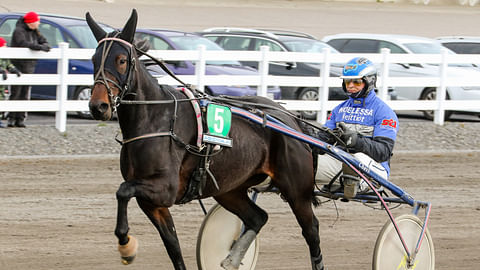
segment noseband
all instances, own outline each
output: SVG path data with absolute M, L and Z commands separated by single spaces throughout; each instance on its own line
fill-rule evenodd
M 99 46 L 102 42 L 106 42 L 103 48 L 102 53 L 100 65 L 99 69 L 94 78 L 94 84 L 100 83 L 104 85 L 107 89 L 107 93 L 109 97 L 110 106 L 113 112 L 115 112 L 121 101 L 129 92 L 130 87 L 132 79 L 131 74 L 133 70 L 136 70 L 135 60 L 136 52 L 134 45 L 126 41 L 116 37 L 108 37 L 104 38 L 98 42 Z M 127 72 L 127 76 L 125 81 L 117 83 L 117 82 L 108 78 L 105 73 L 105 63 L 107 58 L 114 43 L 115 42 L 119 42 L 124 45 L 129 49 L 129 53 L 130 57 L 129 62 L 129 68 Z M 118 95 L 114 95 L 111 88 L 110 84 L 111 84 L 118 89 L 119 93 Z M 123 86 L 119 85 L 122 84 Z

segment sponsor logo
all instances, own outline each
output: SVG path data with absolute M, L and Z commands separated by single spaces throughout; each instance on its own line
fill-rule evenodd
M 355 70 L 357 67 L 357 65 L 354 65 L 351 64 L 347 65 L 343 68 L 346 70 Z
M 383 120 L 381 125 L 384 126 L 389 126 L 393 128 L 396 128 L 397 126 L 397 122 L 395 120 L 391 119 L 385 119 Z
M 345 74 L 349 74 L 347 73 L 351 72 L 355 71 L 358 67 L 358 65 L 354 64 L 349 64 L 344 66 L 344 70 L 343 70 Z
M 362 108 L 354 107 L 343 107 L 339 109 L 339 113 L 344 113 L 360 115 L 365 116 L 373 116 L 373 109 Z
M 369 171 L 370 173 L 370 168 L 366 165 L 360 162 L 359 165 L 360 168 L 364 171 L 368 173 Z

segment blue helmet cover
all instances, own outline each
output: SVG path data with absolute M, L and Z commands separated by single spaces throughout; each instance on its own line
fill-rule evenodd
M 366 58 L 362 57 L 357 57 L 352 59 L 344 66 L 342 74 L 341 79 L 354 79 L 361 78 L 365 82 L 365 86 L 363 90 L 357 93 L 351 94 L 347 91 L 344 83 L 342 83 L 342 88 L 349 96 L 353 98 L 357 98 L 366 97 L 375 87 L 377 76 L 377 71 L 375 65 L 371 61 Z
M 344 67 L 341 78 L 361 78 L 372 74 L 376 74 L 376 69 L 372 62 L 369 60 L 365 58 L 361 57 L 356 57 L 349 61 Z

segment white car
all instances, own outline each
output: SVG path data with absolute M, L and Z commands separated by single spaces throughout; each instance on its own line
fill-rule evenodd
M 382 48 L 389 48 L 392 54 L 432 54 L 441 53 L 442 46 L 437 40 L 416 36 L 381 34 L 354 33 L 339 34 L 326 36 L 321 40 L 343 53 L 379 53 Z M 389 71 L 392 77 L 412 77 L 416 76 L 427 77 L 433 77 L 439 75 L 439 66 L 432 64 L 405 64 L 391 64 Z M 397 94 L 397 99 L 402 100 L 431 100 L 436 99 L 436 87 L 395 87 Z M 453 87 L 447 87 L 447 99 L 458 100 L 480 100 L 480 87 L 463 87 L 455 86 Z M 472 77 L 476 78 L 480 77 L 480 70 L 473 65 L 466 65 L 450 65 L 448 69 L 448 75 L 456 77 Z M 433 111 L 423 111 L 424 114 L 427 119 L 433 119 Z M 445 111 L 445 117 L 446 121 L 451 115 L 453 111 Z M 480 114 L 480 109 L 468 112 Z

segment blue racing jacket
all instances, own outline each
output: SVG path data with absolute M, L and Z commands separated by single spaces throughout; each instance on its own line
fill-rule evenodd
M 351 130 L 355 130 L 359 135 L 356 144 L 353 148 L 349 148 L 350 152 L 361 152 L 366 154 L 379 163 L 387 170 L 388 176 L 390 173 L 390 168 L 389 163 L 392 153 L 398 130 L 398 118 L 394 111 L 389 106 L 376 96 L 375 92 L 371 91 L 367 97 L 363 98 L 350 98 L 337 106 L 333 109 L 326 124 L 329 129 L 335 129 L 341 121 Z

